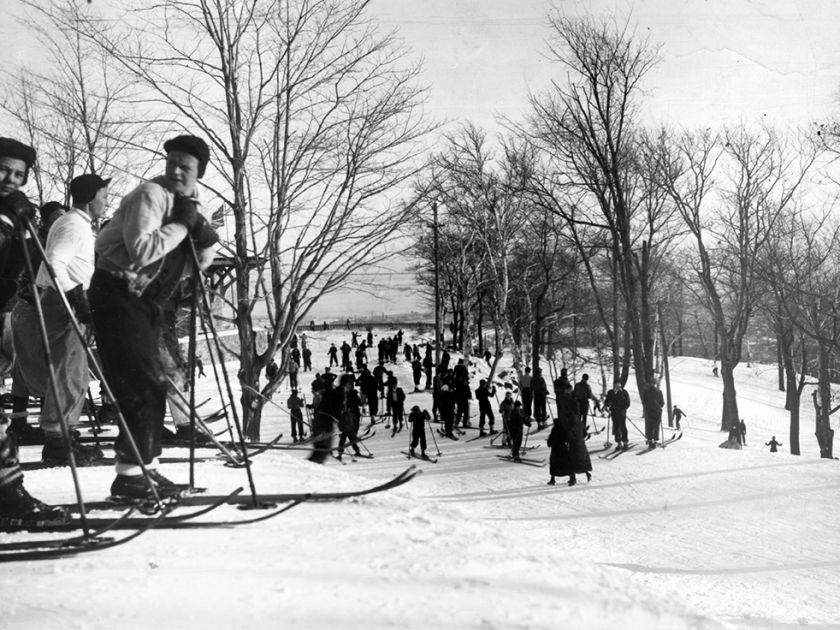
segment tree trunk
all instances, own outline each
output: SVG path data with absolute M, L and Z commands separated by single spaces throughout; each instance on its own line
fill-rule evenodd
M 721 423 L 721 431 L 729 431 L 731 427 L 740 422 L 734 378 L 734 369 L 738 363 L 734 364 L 722 356 L 720 373 L 723 383 L 723 407 Z
M 831 407 L 831 391 L 830 370 L 829 366 L 831 349 L 829 344 L 821 339 L 818 343 L 819 387 L 819 405 L 816 409 L 816 434 L 822 458 L 833 459 L 833 438 L 834 432 L 830 426 L 830 419 L 828 413 Z

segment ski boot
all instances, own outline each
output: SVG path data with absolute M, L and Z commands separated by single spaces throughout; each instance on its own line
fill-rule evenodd
M 71 520 L 70 512 L 61 506 L 50 506 L 32 497 L 23 486 L 22 478 L 8 486 L 0 487 L 0 531 L 11 531 L 51 527 L 68 524 Z

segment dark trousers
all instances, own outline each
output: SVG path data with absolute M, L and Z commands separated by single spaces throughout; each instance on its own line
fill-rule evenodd
M 547 416 L 546 405 L 546 394 L 539 393 L 534 395 L 534 412 L 533 414 L 537 421 L 541 423 L 546 421 Z
M 301 408 L 291 409 L 291 431 L 293 439 L 297 439 L 297 436 L 303 437 L 304 433 L 302 413 Z
M 628 442 L 628 434 L 625 414 L 615 414 L 612 416 L 613 426 L 613 433 L 617 442 Z
M 164 420 L 167 384 L 160 356 L 161 310 L 154 302 L 129 293 L 126 282 L 98 269 L 94 273 L 88 293 L 95 329 L 96 340 L 104 377 L 111 388 L 131 434 L 135 441 L 143 464 L 148 464 L 161 453 L 160 439 Z M 139 464 L 129 444 L 128 437 L 122 428 L 115 442 L 116 461 L 128 464 Z
M 526 387 L 521 389 L 523 412 L 528 416 L 532 416 L 532 409 L 533 393 L 531 387 Z
M 424 452 L 427 447 L 425 431 L 425 426 L 423 425 L 413 427 L 412 439 L 410 447 L 413 449 L 419 444 L 422 452 Z
M 510 435 L 510 440 L 511 454 L 514 459 L 520 458 L 520 450 L 523 440 L 523 436 L 521 431 L 517 433 L 513 431 Z
M 489 419 L 488 420 L 490 429 L 492 430 L 494 425 L 494 415 L 492 410 L 489 406 L 485 407 L 479 404 L 479 429 L 483 429 L 485 424 L 485 418 Z
M 330 415 L 317 410 L 313 417 L 311 429 L 312 435 L 321 436 L 320 439 L 313 442 L 313 449 L 308 459 L 315 463 L 323 463 L 328 456 L 332 447 L 333 421 Z
M 647 441 L 659 441 L 660 437 L 661 412 L 650 412 L 645 413 L 645 436 Z

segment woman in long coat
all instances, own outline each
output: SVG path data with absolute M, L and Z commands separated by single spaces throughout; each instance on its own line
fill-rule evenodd
M 572 397 L 572 389 L 570 384 L 563 384 L 558 391 L 558 416 L 548 440 L 548 444 L 551 448 L 550 463 L 550 476 L 549 485 L 554 485 L 556 476 L 569 476 L 568 486 L 576 485 L 576 473 L 586 473 L 587 480 L 591 479 L 591 460 L 585 444 L 583 428 L 579 420 L 578 409 Z

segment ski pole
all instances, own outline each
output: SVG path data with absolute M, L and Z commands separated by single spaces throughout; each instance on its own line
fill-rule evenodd
M 252 507 L 259 507 L 254 479 L 242 429 L 234 400 L 235 400 L 226 368 L 224 364 L 224 356 L 212 317 L 212 313 L 203 282 L 198 282 L 203 307 L 202 312 L 206 313 L 207 323 L 211 331 L 218 356 L 227 391 L 234 423 L 236 427 L 247 476 L 252 496 Z M 187 238 L 192 256 L 192 261 L 195 266 L 195 274 L 200 273 L 200 266 L 194 242 Z
M 88 419 L 92 422 L 94 430 L 94 440 L 97 447 L 101 449 L 99 434 L 102 430 L 101 425 L 96 415 L 96 411 L 90 387 L 88 387 L 87 390 L 86 395 L 88 406 Z
M 190 415 L 190 436 L 189 459 L 189 488 L 194 490 L 195 474 L 195 441 L 196 421 L 195 398 L 195 361 L 197 338 L 196 320 L 197 310 L 197 293 L 198 269 L 196 268 L 192 281 L 192 293 L 190 301 L 190 314 L 188 338 L 188 366 L 189 374 L 188 378 L 190 393 L 189 403 Z
M 629 421 L 640 434 L 641 435 L 647 439 L 647 437 L 645 433 L 639 429 L 637 425 L 634 423 L 630 417 L 626 417 L 626 420 Z
M 432 437 L 432 440 L 435 446 L 436 450 L 438 456 L 442 455 L 437 442 L 435 434 L 435 429 L 429 426 L 430 422 L 428 421 L 429 419 L 424 416 L 424 430 L 428 429 Z

